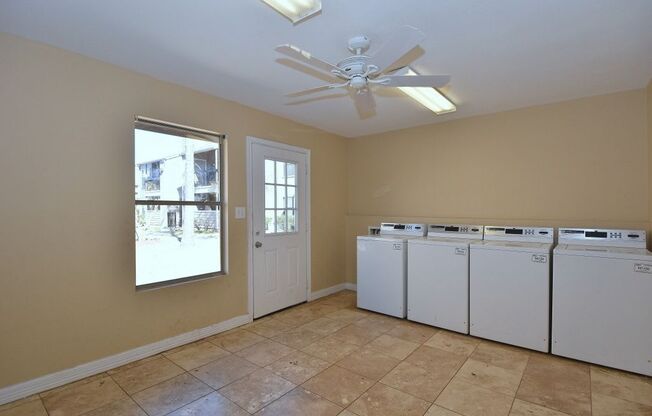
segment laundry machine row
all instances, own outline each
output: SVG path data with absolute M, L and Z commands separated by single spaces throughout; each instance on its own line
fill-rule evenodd
M 358 307 L 438 327 L 535 350 L 554 354 L 652 376 L 652 254 L 645 249 L 646 233 L 640 230 L 559 229 L 559 245 L 554 250 L 554 228 L 434 224 L 405 224 L 385 223 L 380 226 L 380 235 L 358 237 Z

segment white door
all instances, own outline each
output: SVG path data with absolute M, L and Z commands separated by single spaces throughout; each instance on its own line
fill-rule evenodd
M 309 213 L 307 187 L 309 182 L 308 169 L 309 154 L 307 150 L 261 140 L 249 138 L 251 190 L 251 243 L 253 271 L 253 317 L 256 318 L 307 300 L 308 280 L 308 219 Z

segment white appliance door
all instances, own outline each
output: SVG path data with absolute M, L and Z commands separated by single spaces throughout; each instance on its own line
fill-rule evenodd
M 472 246 L 470 252 L 470 334 L 476 336 L 544 352 L 549 352 L 549 339 L 550 265 L 549 254 L 494 250 L 476 248 Z
M 565 255 L 554 255 L 553 289 L 552 353 L 563 356 L 652 376 L 652 283 L 651 264 L 641 261 Z
M 467 246 L 438 245 L 426 244 L 415 244 L 408 242 L 408 310 L 407 315 L 408 319 L 414 321 L 463 333 L 468 333 L 469 259 Z
M 252 199 L 253 285 L 253 304 L 254 318 L 262 316 L 307 300 L 307 218 L 309 214 L 306 208 L 307 154 L 252 142 L 251 154 L 252 182 Z
M 357 305 L 361 308 L 397 317 L 404 318 L 406 311 L 406 258 L 405 254 L 407 246 L 405 241 L 400 240 L 392 241 L 358 239 L 357 244 Z

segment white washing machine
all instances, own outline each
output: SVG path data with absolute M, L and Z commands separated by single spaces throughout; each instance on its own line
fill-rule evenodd
M 483 226 L 473 225 L 442 225 L 430 224 L 428 228 L 426 239 L 413 239 L 408 241 L 408 301 L 407 319 L 414 321 L 467 334 L 469 329 L 469 243 L 483 239 Z
M 554 241 L 553 228 L 498 226 L 484 226 L 484 241 L 470 243 L 470 334 L 476 336 L 544 352 L 549 352 L 551 261 L 551 252 Z
M 382 223 L 379 235 L 357 236 L 357 307 L 401 318 L 406 318 L 407 246 L 407 240 L 413 238 L 421 238 L 425 236 L 426 228 L 425 224 L 410 224 Z
M 652 253 L 646 250 L 646 232 L 641 230 L 575 229 L 559 229 L 559 244 L 554 251 L 552 312 L 552 353 L 558 355 L 647 375 L 652 377 Z

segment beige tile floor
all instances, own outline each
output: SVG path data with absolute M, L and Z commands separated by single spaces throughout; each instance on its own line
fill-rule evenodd
M 355 292 L 345 291 L 322 299 L 285 310 L 236 329 L 37 395 L 0 407 L 0 416 L 103 416 L 151 416 L 232 415 L 327 416 L 331 415 L 360 416 L 461 416 L 555 416 L 652 415 L 652 379 L 516 348 L 355 309 Z

